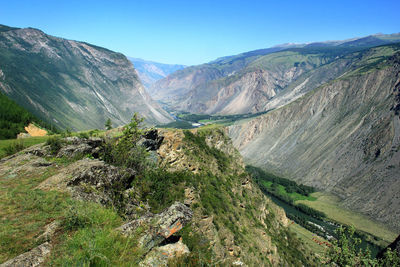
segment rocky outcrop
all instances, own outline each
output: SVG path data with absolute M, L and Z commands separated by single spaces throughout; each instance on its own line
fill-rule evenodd
M 123 125 L 129 122 L 134 112 L 140 113 L 148 124 L 156 124 L 169 122 L 173 119 L 155 102 L 148 95 L 140 81 L 132 64 L 124 55 L 99 47 L 85 43 L 50 36 L 39 30 L 30 28 L 14 29 L 0 32 L 0 72 L 2 76 L 0 80 L 0 90 L 16 102 L 44 120 L 52 123 L 62 128 L 81 130 L 103 128 L 106 120 L 110 118 L 115 126 Z
M 45 242 L 39 246 L 10 260 L 0 264 L 0 267 L 34 267 L 41 266 L 41 265 L 49 255 L 51 251 L 51 246 L 49 242 Z
M 96 159 L 99 155 L 100 150 L 101 152 L 101 145 L 105 142 L 100 138 L 91 138 L 85 139 L 87 138 L 72 137 L 68 137 L 64 139 L 64 140 L 67 145 L 63 146 L 57 153 L 57 157 L 65 157 L 72 158 L 89 154 L 95 157 Z
M 192 130 L 193 135 L 204 137 L 204 145 L 222 152 L 226 155 L 226 169 L 222 171 L 215 157 L 204 153 L 207 149 L 203 147 L 200 151 L 194 144 L 185 139 L 185 135 L 181 130 L 169 131 L 163 131 L 164 141 L 158 150 L 159 158 L 159 164 L 172 171 L 190 171 L 194 174 L 204 178 L 200 179 L 202 185 L 197 187 L 187 186 L 184 191 L 184 203 L 193 210 L 193 218 L 190 226 L 194 234 L 198 234 L 202 237 L 199 242 L 209 245 L 214 257 L 213 262 L 218 262 L 224 265 L 231 266 L 235 263 L 251 266 L 267 266 L 267 260 L 274 265 L 284 264 L 283 247 L 279 247 L 273 240 L 279 235 L 287 236 L 285 231 L 288 221 L 283 210 L 277 206 L 261 192 L 244 171 L 244 166 L 240 154 L 233 146 L 231 140 L 226 136 L 225 129 Z M 205 201 L 211 197 L 209 192 L 213 190 L 218 190 L 218 195 L 212 201 L 214 206 L 227 205 L 216 213 L 211 206 L 205 210 L 201 208 Z M 210 177 L 206 173 L 211 173 L 218 177 L 219 183 L 213 182 L 210 186 L 207 181 Z M 262 259 L 251 251 L 259 251 L 267 256 Z M 238 233 L 236 229 L 243 229 L 243 234 Z M 219 199 L 224 195 L 225 199 Z M 299 250 L 303 251 L 300 245 Z M 216 191 L 212 195 L 217 195 Z
M 135 235 L 136 231 L 139 226 L 146 228 L 146 230 L 139 238 L 139 244 L 146 253 L 163 242 L 167 243 L 169 238 L 183 228 L 192 218 L 193 214 L 190 208 L 179 202 L 175 202 L 174 204 L 159 214 L 148 214 L 140 218 L 127 223 L 116 229 L 126 236 Z
M 158 130 L 154 129 L 152 129 L 147 131 L 146 131 L 141 140 L 139 140 L 139 145 L 141 145 L 145 147 L 147 151 L 153 151 L 159 149 L 164 139 L 164 138 L 161 134 L 160 136 Z
M 186 256 L 190 253 L 188 247 L 183 243 L 181 239 L 178 242 L 158 247 L 154 249 L 146 255 L 145 259 L 140 263 L 140 266 L 148 267 L 168 266 L 169 261 Z

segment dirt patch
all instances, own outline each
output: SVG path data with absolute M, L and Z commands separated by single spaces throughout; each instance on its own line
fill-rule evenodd
M 38 128 L 38 127 L 31 123 L 29 125 L 25 127 L 25 129 L 30 136 L 34 137 L 45 136 L 47 135 L 47 131 L 43 129 Z

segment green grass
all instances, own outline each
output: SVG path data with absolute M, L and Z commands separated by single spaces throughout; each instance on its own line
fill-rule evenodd
M 114 229 L 123 223 L 121 217 L 113 210 L 105 208 L 95 203 L 85 203 L 75 201 L 72 205 L 67 208 L 64 215 L 63 225 L 65 232 L 57 238 L 56 243 L 60 242 L 53 252 L 51 256 L 47 261 L 47 265 L 52 266 L 137 266 L 143 254 L 143 253 L 138 247 L 137 238 L 127 238 L 118 233 Z M 137 232 L 139 235 L 140 229 Z
M 35 240 L 39 235 L 43 233 L 45 226 L 55 220 L 61 221 L 61 225 L 53 238 L 53 250 L 51 257 L 47 259 L 46 266 L 136 266 L 141 259 L 142 253 L 137 244 L 137 238 L 126 238 L 114 230 L 123 223 L 122 218 L 113 210 L 94 203 L 85 203 L 71 199 L 69 195 L 60 192 L 35 189 L 37 185 L 51 176 L 57 174 L 62 166 L 49 167 L 45 170 L 41 169 L 35 169 L 31 172 L 21 171 L 16 173 L 12 170 L 0 176 L 0 264 L 41 244 L 44 240 Z M 26 160 L 18 162 L 18 166 L 30 163 Z
M 316 237 L 316 235 L 308 230 L 301 226 L 296 223 L 292 223 L 294 224 L 290 224 L 289 229 L 295 233 L 296 233 L 297 237 L 301 239 L 313 252 L 318 254 L 322 256 L 325 250 L 324 247 L 318 244 L 312 239 Z M 319 240 L 322 240 L 322 237 L 318 237 Z
M 215 122 L 215 120 L 207 119 L 202 119 L 204 120 L 199 120 L 199 123 L 204 123 Z
M 283 185 L 278 185 L 278 192 L 280 195 L 284 195 L 289 197 L 294 201 L 302 200 L 315 201 L 317 198 L 310 195 L 308 196 L 300 194 L 296 192 L 288 193 Z M 270 188 L 272 187 L 273 182 L 269 181 L 263 181 L 261 182 L 265 187 Z
M 0 140 L 0 158 L 7 156 L 7 154 L 6 152 L 8 147 L 12 146 L 17 143 L 22 143 L 25 148 L 37 144 L 46 142 L 46 140 L 50 137 L 46 136 L 42 136 L 44 137 L 33 137 L 22 139 L 16 139 Z
M 63 194 L 55 192 L 44 192 L 40 190 L 34 189 L 39 183 L 55 173 L 57 169 L 53 167 L 42 173 L 24 173 L 4 175 L 0 180 L 0 263 L 18 255 L 38 245 L 34 240 L 42 231 L 44 226 L 53 220 L 61 217 L 66 204 L 67 197 Z
M 383 224 L 375 221 L 361 214 L 343 207 L 341 205 L 340 199 L 336 196 L 321 192 L 316 192 L 311 195 L 317 199 L 313 201 L 305 200 L 300 200 L 295 203 L 301 203 L 306 205 L 312 208 L 325 213 L 329 219 L 331 219 L 345 225 L 353 225 L 356 229 L 376 236 L 382 239 L 387 242 L 392 242 L 396 238 L 398 234 L 388 228 Z

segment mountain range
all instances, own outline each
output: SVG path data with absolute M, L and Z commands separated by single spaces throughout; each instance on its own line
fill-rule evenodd
M 289 44 L 218 59 L 209 63 L 180 70 L 155 83 L 149 91 L 154 98 L 166 104 L 169 108 L 185 112 L 212 114 L 235 114 L 268 112 L 255 118 L 241 121 L 229 127 L 229 135 L 247 163 L 338 196 L 345 207 L 358 210 L 372 218 L 382 222 L 394 229 L 400 229 L 400 201 L 397 196 L 400 189 L 400 146 L 399 97 L 400 71 L 399 67 L 400 45 L 400 34 L 383 35 L 379 34 L 350 40 L 303 44 Z
M 38 117 L 63 129 L 85 130 L 104 127 L 105 122 L 109 117 L 115 126 L 126 124 L 135 112 L 139 112 L 149 124 L 167 123 L 173 119 L 160 106 L 150 98 L 140 81 L 131 62 L 122 54 L 89 44 L 50 36 L 39 30 L 31 28 L 18 29 L 0 25 L 0 90 L 9 97 Z
M 314 89 L 291 103 L 252 120 L 239 123 L 230 127 L 230 136 L 248 162 L 263 168 L 268 169 L 302 183 L 333 193 L 342 199 L 344 205 L 362 212 L 395 228 L 400 229 L 399 219 L 400 201 L 397 196 L 400 189 L 400 119 L 398 109 L 399 105 L 400 71 L 400 44 L 377 47 L 347 55 L 351 61 L 341 59 L 328 65 L 332 67 L 346 66 L 347 71 L 334 79 Z
M 197 66 L 169 65 L 132 58 L 91 44 L 54 37 L 32 28 L 21 29 L 0 25 L 0 99 L 3 104 L 1 117 L 1 128 L 15 128 L 0 132 L 8 139 L 33 120 L 51 123 L 62 129 L 83 130 L 102 128 L 109 118 L 114 126 L 127 125 L 124 129 L 115 129 L 102 138 L 98 130 L 63 138 L 57 135 L 39 140 L 37 145 L 24 149 L 23 141 L 11 145 L 6 157 L 0 160 L 1 210 L 6 220 L 0 221 L 1 239 L 0 260 L 5 266 L 26 265 L 58 265 L 67 264 L 166 266 L 171 263 L 177 266 L 221 265 L 234 266 L 322 266 L 328 258 L 319 254 L 333 244 L 334 253 L 340 251 L 324 227 L 312 221 L 317 218 L 338 231 L 343 222 L 333 221 L 321 212 L 290 198 L 291 193 L 302 200 L 314 198 L 312 192 L 333 194 L 342 200 L 339 204 L 351 210 L 356 210 L 388 226 L 392 232 L 400 230 L 400 57 L 400 34 L 380 34 L 346 40 L 301 44 L 285 44 L 225 57 Z M 208 126 L 190 130 L 142 128 L 134 113 L 138 112 L 148 125 L 170 123 L 173 119 L 163 107 L 188 117 L 210 121 L 217 116 L 206 116 L 198 114 L 238 115 L 239 120 L 228 125 Z M 277 204 L 283 201 L 298 214 L 307 211 L 308 217 L 286 214 Z M 383 240 L 358 230 L 363 239 L 377 244 Z M 253 176 L 250 169 L 257 170 L 259 176 Z M 398 238 L 390 247 L 398 248 Z M 271 194 L 280 190 L 288 195 Z M 300 242 L 298 236 L 312 244 Z M 324 247 L 313 248 L 315 242 Z M 225 116 L 228 121 L 236 116 Z
M 209 114 L 227 114 L 254 113 L 269 110 L 283 105 L 303 95 L 307 92 L 332 79 L 339 76 L 347 71 L 346 56 L 370 47 L 400 41 L 400 34 L 383 35 L 379 34 L 370 36 L 341 41 L 332 41 L 319 43 L 299 44 L 285 44 L 266 49 L 257 50 L 240 54 L 235 56 L 224 57 L 206 64 L 190 67 L 177 71 L 165 78 L 155 83 L 149 90 L 150 95 L 156 100 L 160 101 L 177 110 Z
M 133 64 L 143 85 L 147 88 L 151 87 L 154 83 L 161 79 L 178 70 L 185 68 L 187 66 L 175 64 L 167 64 L 144 60 L 139 58 L 127 57 Z

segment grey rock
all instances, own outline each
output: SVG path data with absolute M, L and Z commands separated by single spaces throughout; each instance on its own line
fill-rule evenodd
M 154 249 L 146 255 L 145 259 L 138 266 L 149 267 L 164 266 L 168 266 L 168 261 L 172 259 L 181 257 L 190 253 L 190 252 L 187 246 L 183 243 L 181 239 L 178 242 L 158 247 Z
M 44 233 L 37 237 L 36 240 L 39 241 L 45 242 L 50 241 L 50 240 L 54 235 L 57 229 L 60 225 L 60 222 L 58 221 L 53 221 L 53 222 L 45 226 L 45 230 Z
M 164 137 L 160 135 L 159 134 L 157 129 L 152 129 L 150 130 L 149 130 L 144 134 L 142 139 L 139 141 L 139 145 L 141 145 L 145 147 L 147 151 L 154 151 L 158 149 L 161 145 L 164 139 Z
M 89 154 L 94 155 L 97 157 L 101 150 L 101 145 L 103 144 L 103 140 L 100 138 L 88 138 L 90 139 L 75 137 L 76 136 L 72 137 L 68 137 L 64 139 L 67 145 L 62 147 L 57 154 L 57 157 L 67 157 L 72 158 L 81 155 Z
M 49 242 L 45 242 L 39 246 L 10 260 L 0 265 L 0 267 L 30 267 L 41 266 L 41 265 L 49 254 L 50 254 L 51 249 L 51 245 Z
M 124 207 L 127 203 L 137 206 L 138 202 L 134 200 L 135 194 L 127 194 L 125 191 L 131 188 L 131 183 L 135 176 L 136 172 L 131 169 L 123 169 L 107 164 L 102 161 L 95 160 L 88 168 L 83 168 L 76 172 L 67 183 L 67 187 L 71 190 L 74 197 L 83 200 L 96 202 L 105 205 L 118 207 L 125 216 Z
M 148 214 L 136 220 L 127 223 L 116 229 L 126 236 L 134 235 L 137 228 L 140 226 L 148 227 L 149 229 L 139 238 L 139 242 L 142 248 L 146 251 L 150 251 L 154 247 L 159 245 L 165 240 L 183 228 L 193 217 L 193 213 L 190 208 L 180 202 L 176 202 L 159 214 L 154 215 Z
M 48 151 L 48 146 L 46 146 L 42 144 L 38 144 L 30 147 L 24 150 L 24 153 L 27 154 L 31 154 L 36 156 L 43 157 L 49 154 Z
M 57 157 L 75 157 L 75 156 L 88 154 L 92 151 L 92 147 L 87 144 L 83 143 L 82 144 L 74 145 L 76 144 L 66 146 L 61 148 L 57 154 Z

